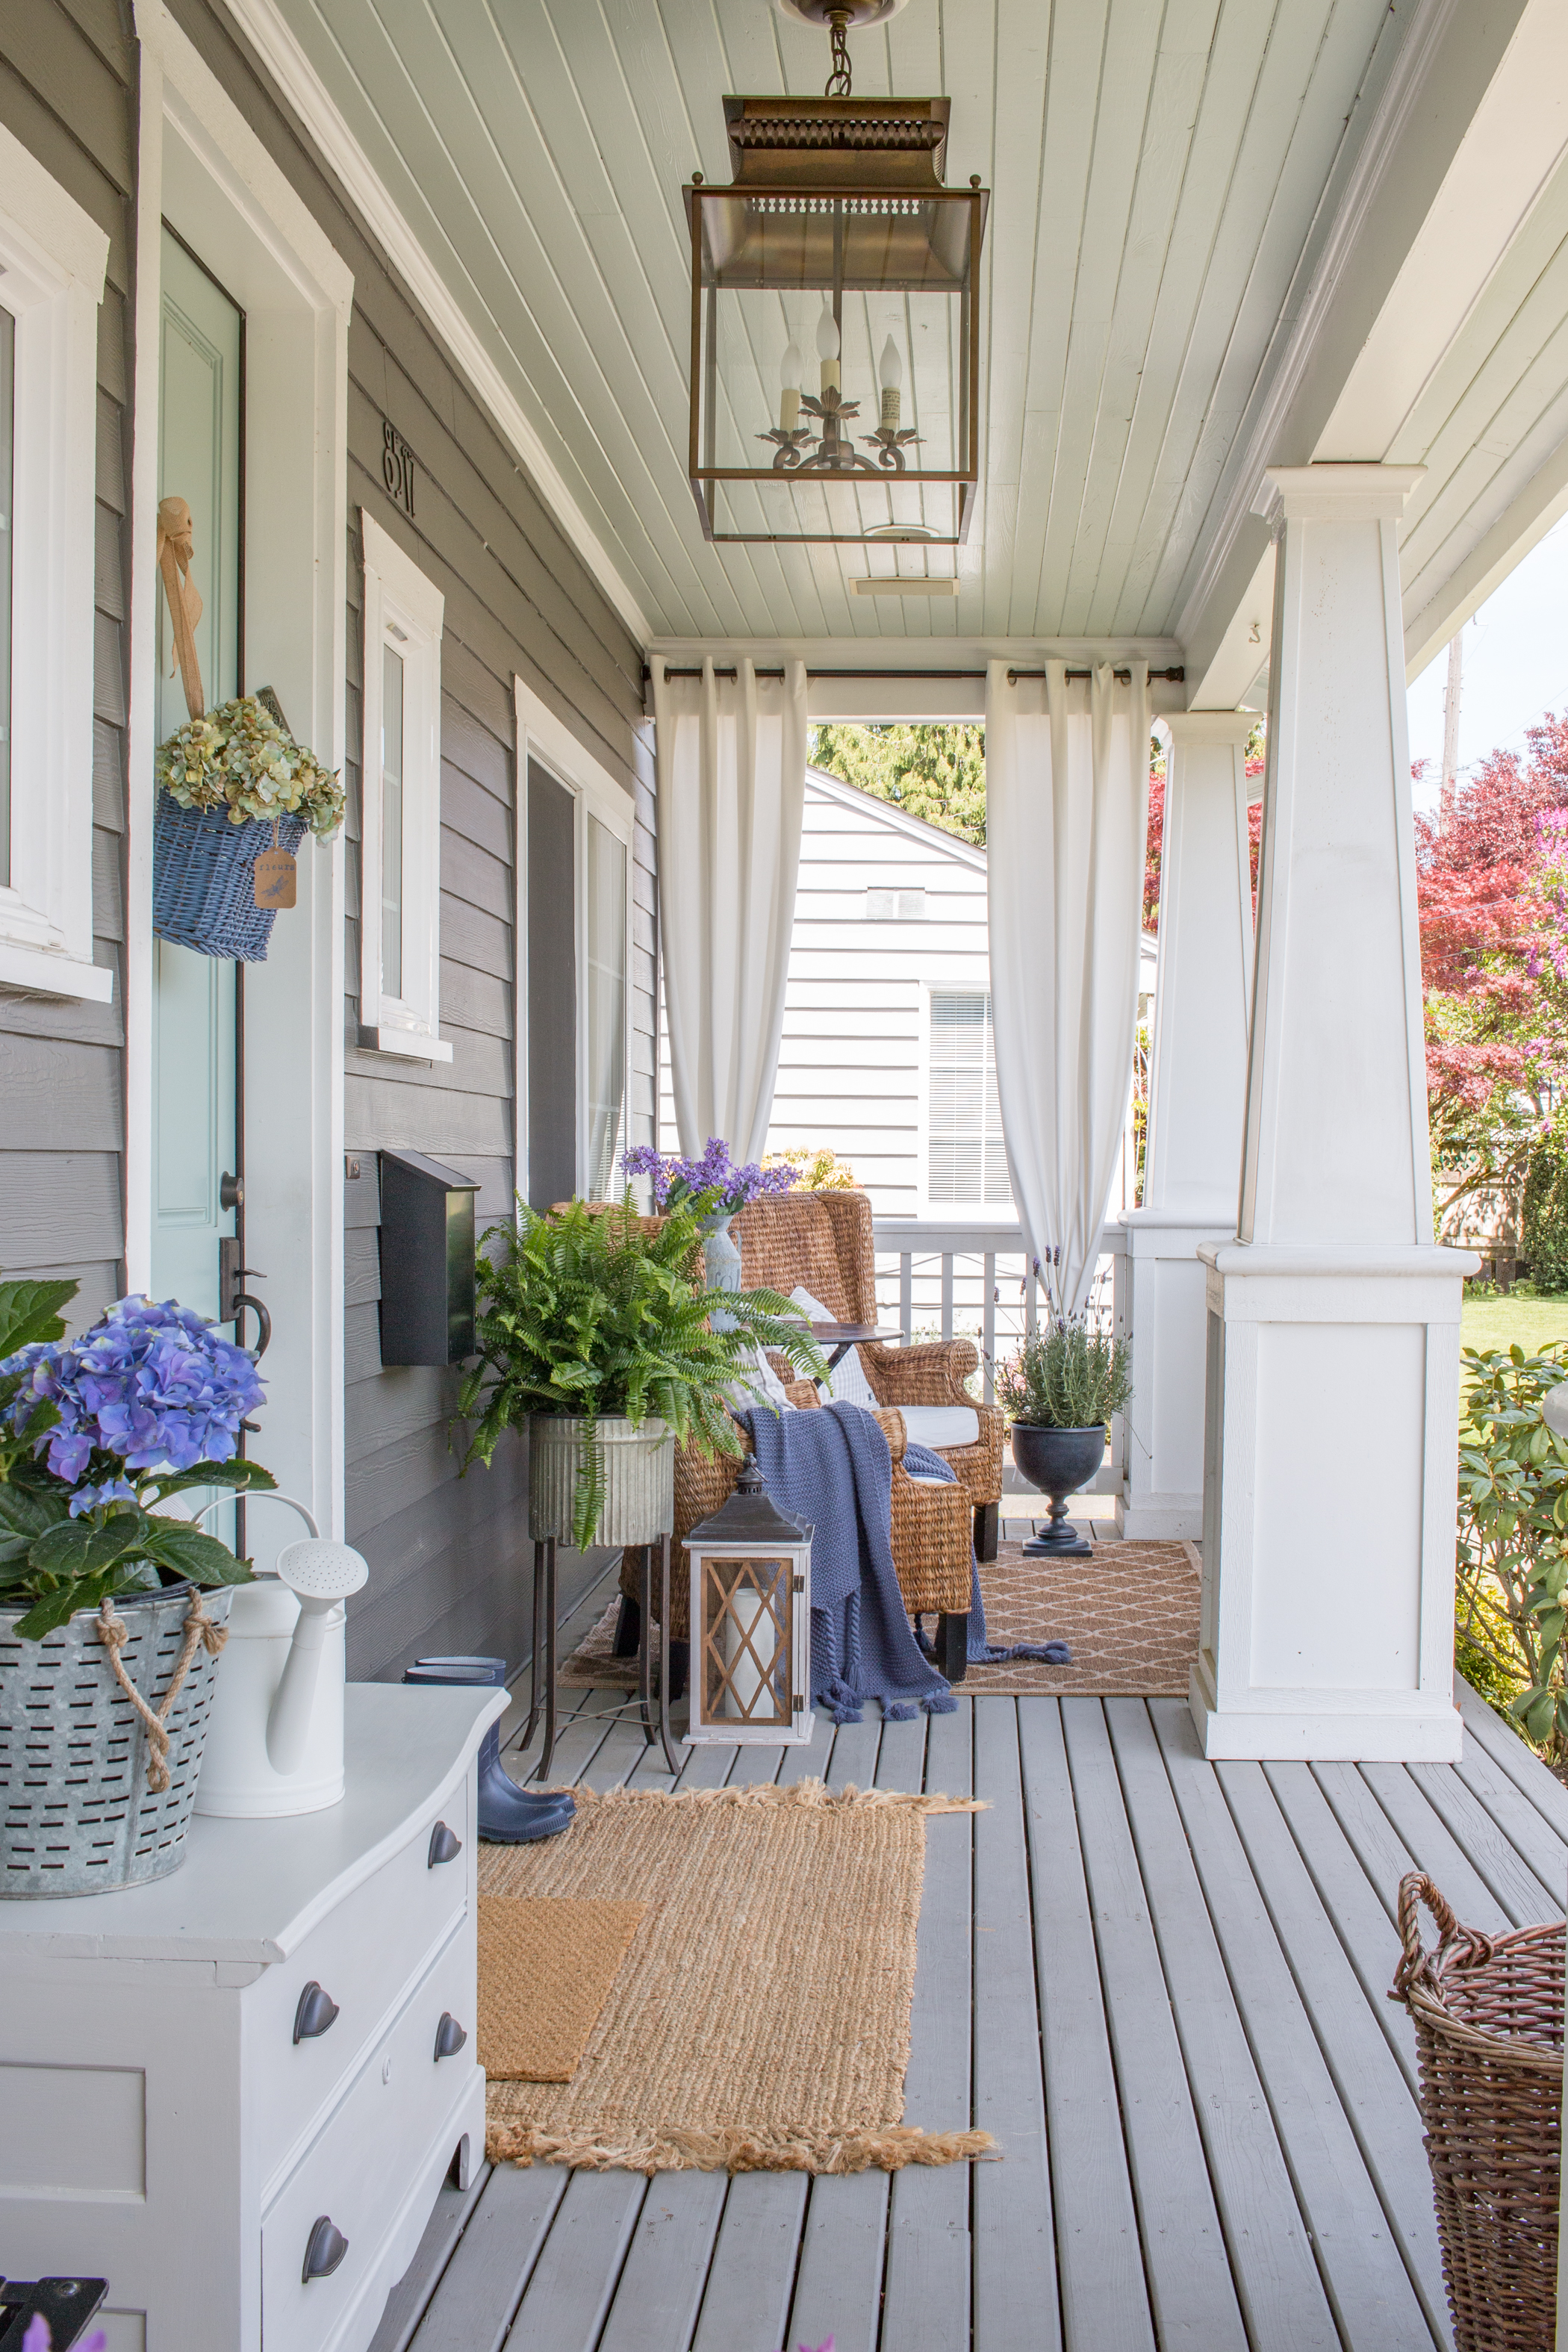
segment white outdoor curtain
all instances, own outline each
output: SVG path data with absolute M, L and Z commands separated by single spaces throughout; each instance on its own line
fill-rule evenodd
M 1013 1191 L 1026 1240 L 1047 1278 L 1058 1311 L 1078 1314 L 1087 1303 L 1127 1111 L 1136 1021 L 1149 785 L 1148 665 L 1132 662 L 1131 684 L 1118 687 L 1110 664 L 1096 665 L 1089 681 L 1068 684 L 1064 661 L 1046 661 L 1044 678 L 1009 677 L 1009 665 L 993 661 L 987 675 L 986 772 L 990 966 L 998 1092 Z
M 734 679 L 716 677 L 710 657 L 699 678 L 669 678 L 657 657 L 652 666 L 657 738 L 658 865 L 666 1015 L 678 1132 L 683 1154 L 699 1155 L 710 1136 L 723 1137 L 739 1161 L 759 1158 L 765 1147 L 781 1039 L 803 821 L 806 740 L 806 677 L 803 662 L 789 661 L 783 680 L 757 679 L 752 661 L 741 658 Z

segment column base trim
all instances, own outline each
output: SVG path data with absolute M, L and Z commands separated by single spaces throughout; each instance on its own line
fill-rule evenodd
M 1119 1496 L 1115 1510 L 1116 1535 L 1121 1540 L 1201 1540 L 1203 1530 L 1203 1497 L 1201 1492 L 1188 1496 L 1157 1496 L 1130 1504 Z
M 1462 1718 L 1450 1698 L 1408 1692 L 1247 1693 L 1241 1704 L 1220 1707 L 1215 1691 L 1211 1659 L 1206 1652 L 1194 1663 L 1189 1680 L 1189 1709 L 1206 1760 L 1310 1761 L 1459 1762 L 1464 1738 Z

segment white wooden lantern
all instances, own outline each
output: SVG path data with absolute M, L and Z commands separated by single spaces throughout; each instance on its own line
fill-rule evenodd
M 693 1529 L 687 1538 L 690 1576 L 690 1710 L 688 1741 L 777 1745 L 808 1743 L 815 1728 L 810 1699 L 810 1552 L 813 1528 L 781 1513 L 767 1494 L 754 1459 L 747 1457 L 735 1490 L 717 1513 Z

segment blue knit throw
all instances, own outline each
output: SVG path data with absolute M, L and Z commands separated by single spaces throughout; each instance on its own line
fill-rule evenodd
M 920 1713 L 952 1713 L 957 1706 L 947 1682 L 921 1652 L 900 1592 L 890 1544 L 891 1458 L 886 1437 L 869 1411 L 841 1402 L 821 1409 L 776 1412 L 762 1408 L 739 1416 L 749 1429 L 765 1486 L 780 1510 L 815 1525 L 812 1550 L 812 1697 L 839 1723 L 859 1722 L 866 1699 L 879 1700 L 886 1720 L 911 1720 Z
M 1058 1664 L 1070 1664 L 1071 1654 L 1067 1643 L 1058 1639 L 1040 1643 L 1023 1643 L 1008 1646 L 994 1646 L 988 1643 L 978 1568 L 972 1550 L 972 1596 L 967 1632 L 966 1663 L 971 1664 L 997 1664 L 1019 1659 Z M 928 1448 L 911 1443 L 907 1444 L 902 1465 L 909 1475 L 954 1481 L 957 1474 L 944 1457 Z M 921 1621 L 917 1621 L 916 1633 L 922 1651 L 929 1655 L 934 1654 Z

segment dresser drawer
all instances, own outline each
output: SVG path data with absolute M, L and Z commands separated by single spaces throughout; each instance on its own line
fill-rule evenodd
M 247 1996 L 244 2007 L 246 2135 L 264 2203 L 276 2179 L 290 2166 L 371 2043 L 380 2039 L 411 1980 L 465 1912 L 469 1914 L 476 1866 L 469 1801 L 471 1774 L 445 1801 L 439 1816 L 461 1847 L 449 1862 L 431 1864 L 432 1823 L 427 1823 L 314 1928 L 290 1958 L 269 1968 Z M 302 1993 L 313 1980 L 340 2013 L 322 2032 L 293 2040 Z
M 444 2122 L 458 2109 L 477 2073 L 475 2022 L 477 1932 L 471 1911 L 438 1953 L 262 2218 L 262 2342 L 272 2352 L 325 2352 L 352 2316 L 376 2267 L 378 2252 Z M 325 2216 L 347 2241 L 347 2249 L 332 2273 L 306 2281 L 301 2275 L 314 2227 Z M 467 2030 L 468 2041 L 457 2054 L 438 2060 L 434 2053 L 443 2013 L 449 2013 Z

